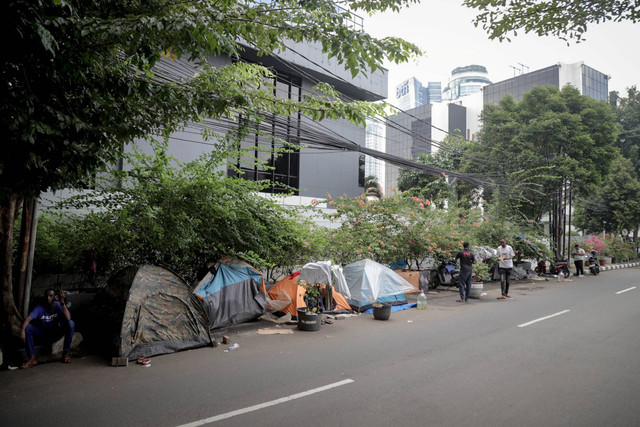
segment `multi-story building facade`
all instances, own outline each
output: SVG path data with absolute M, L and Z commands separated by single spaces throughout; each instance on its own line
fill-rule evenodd
M 551 85 L 561 88 L 568 84 L 578 89 L 581 93 L 597 100 L 608 100 L 608 84 L 609 76 L 586 65 L 582 62 L 567 64 L 560 62 L 556 64 L 499 82 L 488 85 L 483 88 L 483 105 L 497 104 L 508 94 L 512 95 L 515 101 L 520 101 L 526 93 L 536 86 Z
M 560 88 L 567 84 L 579 88 L 580 92 L 597 100 L 608 100 L 608 76 L 580 62 L 573 64 L 561 63 L 495 83 L 490 83 L 487 77 L 476 79 L 469 77 L 474 73 L 485 73 L 486 69 L 481 66 L 458 67 L 454 71 L 449 85 L 443 92 L 443 102 L 420 106 L 416 108 L 401 112 L 389 118 L 391 124 L 387 126 L 386 141 L 386 152 L 406 159 L 414 158 L 420 153 L 437 153 L 438 143 L 449 134 L 459 135 L 469 140 L 474 140 L 481 125 L 479 119 L 483 106 L 497 103 L 508 93 L 512 94 L 516 101 L 521 100 L 524 94 L 536 86 L 550 84 Z M 385 193 L 397 186 L 400 168 L 389 163 L 385 164 Z M 455 100 L 447 100 L 450 94 L 458 96 Z
M 356 151 L 328 148 L 323 142 L 330 139 L 361 146 L 366 146 L 366 129 L 345 120 L 325 120 L 318 122 L 299 114 L 293 117 L 265 119 L 261 132 L 250 135 L 242 142 L 242 148 L 264 162 L 264 167 L 253 161 L 253 157 L 230 159 L 240 169 L 242 178 L 253 180 L 269 180 L 274 184 L 265 192 L 282 193 L 285 185 L 295 189 L 296 196 L 323 198 L 329 193 L 354 197 L 362 194 L 365 174 L 364 156 Z M 347 99 L 366 101 L 378 101 L 387 97 L 387 77 L 386 70 L 353 77 L 337 61 L 328 59 L 319 44 L 290 42 L 284 52 L 266 57 L 260 57 L 248 47 L 244 50 L 242 60 L 261 64 L 273 70 L 278 75 L 275 79 L 277 96 L 301 101 L 303 94 L 312 92 L 312 86 L 320 82 L 330 83 Z M 216 141 L 202 139 L 199 129 L 201 124 L 188 124 L 183 131 L 174 133 L 168 140 L 168 153 L 183 162 L 192 161 L 204 153 L 215 149 Z M 277 155 L 272 150 L 282 144 L 273 141 L 274 136 L 305 147 L 293 152 Z M 210 63 L 215 66 L 231 64 L 231 59 L 224 56 L 210 57 Z M 211 120 L 207 126 L 213 130 L 229 128 L 229 124 Z M 152 150 L 146 141 L 138 141 L 144 151 Z M 228 173 L 236 175 L 230 168 Z
M 437 152 L 440 142 L 448 134 L 464 136 L 464 131 L 467 127 L 466 107 L 453 103 L 437 103 L 420 106 L 390 117 L 386 133 L 386 153 L 406 159 L 415 159 L 420 154 L 428 154 Z M 397 185 L 401 167 L 386 162 L 385 171 L 385 184 L 384 188 L 385 194 L 389 194 Z

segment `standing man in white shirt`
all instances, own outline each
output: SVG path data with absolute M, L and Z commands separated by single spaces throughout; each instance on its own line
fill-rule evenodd
M 586 254 L 585 250 L 580 247 L 579 244 L 575 244 L 575 247 L 572 255 L 574 259 L 574 263 L 576 268 L 576 276 L 583 277 L 584 271 L 584 261 L 586 258 Z
M 511 271 L 513 267 L 513 257 L 515 257 L 515 253 L 512 247 L 506 244 L 506 240 L 501 238 L 500 245 L 497 249 L 497 254 L 499 261 L 499 269 L 501 281 L 501 289 L 502 295 L 498 299 L 510 298 L 509 292 L 509 279 Z

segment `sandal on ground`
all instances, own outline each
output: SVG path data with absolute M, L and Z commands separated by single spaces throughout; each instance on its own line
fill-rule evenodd
M 69 353 L 64 353 L 62 356 L 62 362 L 66 364 L 71 363 L 71 357 Z
M 28 361 L 22 364 L 20 368 L 22 369 L 26 369 L 37 365 L 37 361 L 34 359 L 29 359 Z
M 496 299 L 506 299 L 506 297 L 505 296 L 501 296 Z

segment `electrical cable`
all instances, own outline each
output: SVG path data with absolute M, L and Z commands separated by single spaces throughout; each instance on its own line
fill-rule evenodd
M 367 149 L 368 155 L 374 158 L 387 161 L 392 164 L 399 165 L 416 169 L 435 175 L 439 175 L 444 172 L 464 180 L 468 180 L 473 183 L 495 184 L 495 182 L 489 182 L 485 180 L 481 180 L 476 177 L 427 165 L 411 161 L 407 162 L 399 161 L 399 157 L 380 152 L 376 150 Z M 184 78 L 189 78 L 193 75 L 196 68 L 187 68 L 183 61 L 165 61 L 159 68 L 166 74 L 162 75 L 167 79 L 176 82 L 172 77 L 181 80 Z M 397 124 L 393 123 L 392 127 L 410 135 L 415 138 L 421 139 L 425 142 L 434 143 L 434 141 Z M 345 139 L 352 148 L 361 147 L 355 142 L 347 139 L 325 126 L 311 121 L 317 126 L 325 129 Z M 320 81 L 297 67 L 299 72 L 303 72 L 312 81 Z M 311 144 L 318 144 L 318 141 L 309 138 L 305 140 Z M 275 58 L 282 63 L 282 59 L 276 56 Z M 291 63 L 283 63 L 291 68 Z M 226 126 L 226 130 L 230 130 L 232 126 Z M 459 155 L 460 153 L 454 151 L 454 154 Z M 421 120 L 424 124 L 430 124 Z M 342 148 L 350 148 L 341 145 Z M 362 151 L 355 148 L 355 151 Z M 176 69 L 180 66 L 180 70 Z M 419 151 L 422 148 L 418 147 Z

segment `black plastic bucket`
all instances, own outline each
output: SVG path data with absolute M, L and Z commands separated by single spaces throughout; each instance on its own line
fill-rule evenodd
M 387 304 L 382 304 L 384 305 L 378 306 L 374 305 L 373 310 L 373 314 L 375 319 L 378 320 L 387 320 L 390 318 L 391 310 L 391 305 Z
M 310 313 L 306 312 L 306 308 L 302 308 L 297 310 L 297 315 L 298 321 L 297 326 L 299 330 L 304 331 L 316 331 L 320 329 L 322 318 L 322 313 Z

